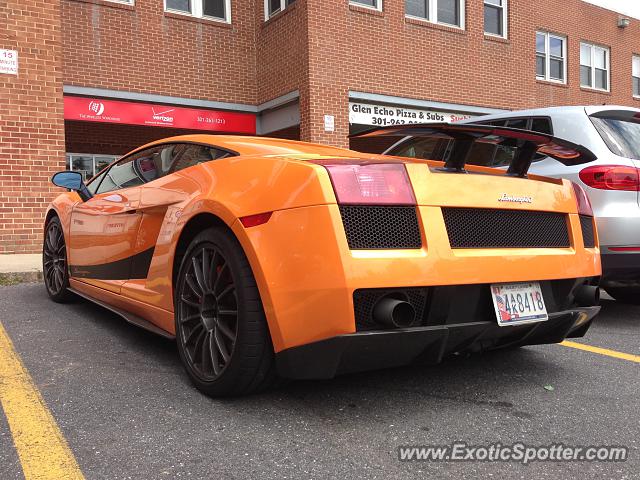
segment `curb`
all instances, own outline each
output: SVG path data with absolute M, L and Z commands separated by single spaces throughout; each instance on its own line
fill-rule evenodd
M 39 282 L 43 281 L 43 273 L 40 271 L 31 271 L 27 272 L 0 272 L 0 286 L 16 285 L 22 283 Z

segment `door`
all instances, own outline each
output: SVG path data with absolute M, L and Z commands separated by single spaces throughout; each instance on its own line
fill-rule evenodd
M 143 277 L 133 277 L 122 286 L 122 295 L 169 311 L 173 309 L 171 266 L 167 262 L 171 252 L 171 244 L 167 241 L 167 237 L 159 238 L 161 231 L 172 232 L 172 225 L 177 221 L 181 207 L 194 193 L 215 185 L 207 173 L 202 171 L 188 175 L 180 175 L 179 172 L 201 163 L 213 161 L 233 155 L 231 152 L 208 145 L 186 144 L 174 151 L 173 160 L 167 176 L 142 187 L 139 210 L 143 213 L 137 237 L 137 250 L 146 252 L 150 247 L 153 252 L 153 260 L 148 267 L 147 275 Z M 167 325 L 158 325 L 164 328 L 171 328 Z
M 122 284 L 132 278 L 145 278 L 154 248 L 139 250 L 136 241 L 143 214 L 139 209 L 142 185 L 155 180 L 164 174 L 170 166 L 171 158 L 162 155 L 163 150 L 168 149 L 166 145 L 143 150 L 128 156 L 113 165 L 98 179 L 90 184 L 90 190 L 94 190 L 94 197 L 87 201 L 76 204 L 71 216 L 69 248 L 69 260 L 71 276 L 76 279 L 120 294 Z
M 135 242 L 140 221 L 140 215 L 137 211 L 140 195 L 140 187 L 132 187 L 112 192 L 98 194 L 89 200 L 76 204 L 71 216 L 69 255 L 70 272 L 73 278 L 119 293 L 121 282 L 129 277 L 130 262 L 130 253 Z

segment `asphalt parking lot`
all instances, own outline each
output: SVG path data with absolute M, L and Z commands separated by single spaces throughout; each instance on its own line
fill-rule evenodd
M 68 446 L 68 453 L 87 479 L 238 478 L 458 478 L 470 476 L 488 478 L 637 478 L 640 470 L 640 371 L 636 356 L 640 354 L 640 308 L 603 300 L 603 312 L 581 343 L 628 354 L 626 359 L 558 345 L 540 346 L 454 359 L 436 367 L 413 367 L 346 376 L 329 381 L 297 382 L 264 394 L 222 401 L 207 398 L 192 388 L 183 372 L 173 343 L 131 326 L 110 312 L 83 300 L 63 306 L 49 301 L 41 283 L 0 287 L 0 322 L 41 395 Z M 398 446 L 447 444 L 461 440 L 473 445 L 521 442 L 533 445 L 622 445 L 631 449 L 626 462 L 536 462 L 531 464 L 475 462 L 399 462 Z M 20 435 L 29 435 L 8 428 L 15 416 L 29 416 L 29 405 L 9 405 L 12 377 L 5 368 L 5 378 L 0 378 L 0 397 L 4 408 L 0 417 L 0 479 L 24 478 L 25 461 L 47 464 L 48 458 L 22 458 Z

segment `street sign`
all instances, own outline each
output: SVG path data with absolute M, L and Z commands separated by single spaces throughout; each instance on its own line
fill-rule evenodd
M 5 74 L 18 75 L 18 52 L 15 50 L 0 49 L 0 74 Z

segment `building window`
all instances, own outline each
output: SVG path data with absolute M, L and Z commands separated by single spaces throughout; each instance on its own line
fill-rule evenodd
M 67 170 L 79 171 L 83 176 L 85 180 L 90 179 L 104 168 L 119 158 L 117 155 L 86 154 L 66 153 Z
M 536 77 L 542 80 L 566 83 L 566 38 L 561 36 L 551 34 L 547 32 L 536 32 Z
M 633 95 L 636 97 L 640 97 L 640 56 L 633 56 L 632 70 L 633 90 Z
M 107 0 L 116 3 L 121 3 L 129 5 L 133 5 L 134 4 L 134 0 Z
M 354 5 L 366 7 L 374 9 L 381 11 L 382 9 L 382 0 L 350 0 L 350 2 L 349 3 Z
M 165 11 L 179 13 L 200 18 L 204 18 L 227 22 L 230 22 L 230 0 L 165 0 Z
M 464 12 L 465 4 L 464 0 L 405 0 L 405 12 L 406 16 L 415 18 L 424 19 L 429 21 L 435 23 L 464 28 Z
M 507 36 L 507 0 L 484 0 L 484 25 L 485 33 L 506 38 Z
M 609 49 L 607 48 L 585 43 L 581 43 L 580 48 L 580 80 L 581 86 L 605 91 L 609 91 Z
M 295 2 L 295 0 L 265 0 L 265 20 L 268 20 L 269 18 L 282 11 Z

